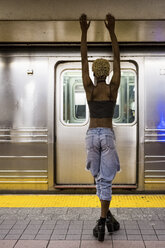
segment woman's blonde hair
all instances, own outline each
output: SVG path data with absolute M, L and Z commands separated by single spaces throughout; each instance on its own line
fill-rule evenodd
M 97 59 L 93 62 L 92 67 L 92 71 L 93 71 L 95 76 L 98 78 L 104 78 L 108 76 L 110 71 L 110 65 L 108 61 L 109 60 L 103 59 Z

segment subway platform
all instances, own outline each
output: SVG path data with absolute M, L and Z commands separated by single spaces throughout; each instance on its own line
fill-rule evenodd
M 0 248 L 101 248 L 165 248 L 165 195 L 113 195 L 111 206 L 111 211 L 115 217 L 119 221 L 121 226 L 120 230 L 110 234 L 106 231 L 104 242 L 99 242 L 92 234 L 92 230 L 96 222 L 100 215 L 100 204 L 98 198 L 94 195 L 0 195 Z

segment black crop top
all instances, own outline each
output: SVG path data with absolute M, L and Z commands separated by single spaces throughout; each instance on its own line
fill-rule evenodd
M 88 103 L 90 115 L 91 118 L 112 118 L 114 113 L 114 109 L 116 104 L 116 102 L 112 101 L 108 100 L 110 101 L 88 101 Z

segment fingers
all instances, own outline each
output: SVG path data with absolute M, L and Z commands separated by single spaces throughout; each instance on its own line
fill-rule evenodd
M 86 14 L 82 14 L 79 19 L 81 22 L 86 22 L 87 20 L 87 15 Z
M 113 20 L 114 22 L 115 18 L 115 17 L 109 13 L 106 15 L 106 20 L 108 21 Z
M 89 28 L 91 21 L 89 21 L 87 25 L 87 28 Z
M 104 22 L 105 25 L 108 29 L 108 26 L 105 20 Z
M 115 25 L 115 20 L 114 16 L 112 16 L 109 12 L 106 16 L 106 21 L 104 21 L 105 25 L 108 30 L 112 32 L 113 31 L 114 33 Z
M 82 14 L 79 19 L 81 23 L 87 23 L 87 15 L 86 14 Z
M 86 14 L 82 14 L 79 19 L 81 28 L 84 30 L 87 30 L 88 29 L 90 25 L 90 20 L 88 23 L 87 20 L 87 15 Z

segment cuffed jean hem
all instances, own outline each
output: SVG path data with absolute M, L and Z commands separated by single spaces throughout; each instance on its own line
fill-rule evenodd
M 102 200 L 111 201 L 112 193 L 112 181 L 107 181 L 103 179 L 97 180 L 97 178 L 95 178 L 96 186 L 96 193 L 100 200 Z

